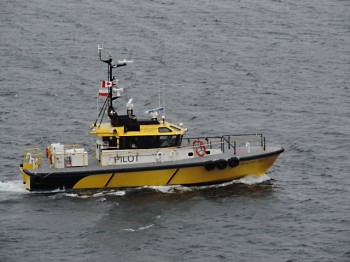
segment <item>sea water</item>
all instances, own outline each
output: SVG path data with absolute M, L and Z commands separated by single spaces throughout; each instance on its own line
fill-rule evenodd
M 350 261 L 350 184 L 349 180 L 350 138 L 349 84 L 350 80 L 350 2 L 339 0 L 302 1 L 280 0 L 157 1 L 110 0 L 106 1 L 33 1 L 5 0 L 0 3 L 1 16 L 0 39 L 0 130 L 0 261 L 226 261 Z M 33 147 L 43 148 L 52 143 L 80 143 L 91 155 L 95 138 L 88 136 L 89 126 L 95 121 L 98 86 L 107 76 L 106 65 L 98 60 L 97 43 L 105 47 L 104 56 L 112 55 L 114 59 L 133 59 L 134 63 L 115 71 L 120 86 L 126 89 L 125 95 L 116 101 L 115 108 L 123 115 L 127 101 L 132 97 L 136 114 L 143 119 L 145 110 L 159 106 L 159 91 L 164 92 L 161 96 L 161 106 L 165 106 L 166 119 L 177 124 L 183 122 L 190 136 L 203 136 L 221 133 L 265 133 L 268 144 L 282 145 L 286 150 L 265 176 L 205 187 L 150 187 L 107 191 L 30 193 L 25 190 L 19 170 L 24 148 Z

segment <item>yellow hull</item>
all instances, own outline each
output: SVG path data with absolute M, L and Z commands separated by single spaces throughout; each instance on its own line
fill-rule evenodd
M 30 176 L 23 171 L 23 168 L 20 168 L 20 170 L 22 174 L 23 180 L 23 184 L 26 184 L 26 189 L 29 190 L 31 189 Z
M 83 178 L 74 185 L 73 189 L 90 189 L 117 188 L 128 187 L 151 186 L 182 185 L 216 183 L 238 179 L 244 176 L 253 174 L 256 175 L 262 175 L 270 168 L 279 155 L 273 155 L 268 157 L 244 161 L 240 162 L 239 166 L 232 168 L 228 166 L 222 170 L 216 168 L 210 171 L 206 170 L 203 166 L 185 167 L 157 170 L 114 173 L 90 175 Z

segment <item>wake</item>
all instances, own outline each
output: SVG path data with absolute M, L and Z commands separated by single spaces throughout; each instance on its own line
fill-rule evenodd
M 148 191 L 149 190 L 165 194 L 171 194 L 191 192 L 198 190 L 208 189 L 213 188 L 220 188 L 229 186 L 234 184 L 255 185 L 261 184 L 271 180 L 269 176 L 265 174 L 259 176 L 253 175 L 249 175 L 236 180 L 221 183 L 212 185 L 194 186 L 170 185 L 172 186 L 148 186 L 124 189 L 118 190 L 119 189 L 114 189 L 98 191 L 78 191 L 68 192 L 60 190 L 55 190 L 43 192 L 30 192 L 26 190 L 21 180 L 8 181 L 4 182 L 0 181 L 0 192 L 6 194 L 14 195 L 31 194 L 45 194 L 45 193 L 62 197 L 81 198 L 83 199 L 88 198 L 96 198 L 108 196 L 112 196 L 123 197 L 136 192 Z

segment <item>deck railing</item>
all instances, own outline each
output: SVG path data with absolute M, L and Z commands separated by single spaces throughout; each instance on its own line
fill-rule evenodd
M 222 152 L 225 152 L 225 148 L 230 150 L 233 149 L 235 155 L 239 148 L 245 147 L 249 151 L 251 146 L 260 146 L 263 151 L 267 150 L 266 149 L 266 140 L 263 134 L 228 134 L 230 135 L 216 136 L 198 137 L 184 138 L 183 143 L 187 141 L 188 146 L 192 145 L 194 141 L 199 140 L 203 141 L 206 147 L 212 148 L 216 145 L 219 145 Z
M 42 164 L 42 153 L 41 153 L 39 148 L 29 148 L 24 150 L 24 154 L 23 167 L 25 169 L 35 169 L 39 168 Z

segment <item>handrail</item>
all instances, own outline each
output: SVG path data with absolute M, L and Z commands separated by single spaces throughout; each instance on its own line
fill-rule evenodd
M 226 144 L 226 148 L 231 149 L 232 147 L 235 155 L 236 151 L 239 144 L 243 143 L 252 142 L 256 142 L 260 141 L 260 145 L 264 152 L 266 149 L 266 140 L 262 133 L 247 133 L 245 134 L 227 134 L 220 136 L 215 136 L 185 137 L 184 139 L 188 141 L 188 144 L 191 144 L 191 140 L 201 139 L 205 140 L 208 146 L 212 146 L 212 139 L 220 139 L 221 143 L 221 149 L 224 153 L 225 148 L 225 144 Z
M 76 149 L 81 148 L 79 144 L 64 144 L 64 148 L 67 149 Z
M 27 148 L 29 149 L 24 149 L 24 153 L 23 168 L 26 169 L 34 169 L 39 168 L 42 164 L 42 153 L 41 153 L 39 148 Z

